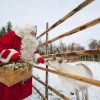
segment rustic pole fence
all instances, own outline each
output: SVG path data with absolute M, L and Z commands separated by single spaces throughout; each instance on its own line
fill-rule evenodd
M 40 94 L 42 93 L 34 86 L 31 86 L 37 91 L 37 94 L 38 92 L 40 96 L 41 96 L 43 100 L 49 100 L 42 95 L 44 94 Z
M 61 93 L 57 91 L 57 90 L 50 86 L 45 83 L 34 76 L 31 76 L 43 85 L 47 87 L 56 94 L 64 100 L 69 100 L 69 98 L 68 98 Z
M 53 70 L 41 67 L 34 65 L 33 67 L 41 70 L 46 71 L 59 75 L 70 78 L 80 81 L 94 85 L 100 87 L 100 81 L 93 79 L 88 78 L 76 75 L 68 74 L 70 73 L 65 73 L 58 71 Z
M 81 31 L 88 28 L 100 23 L 100 17 L 89 22 L 85 24 L 73 29 L 68 32 L 62 34 L 50 40 L 48 40 L 48 32 L 50 31 L 59 25 L 72 16 L 85 7 L 94 1 L 95 0 L 86 0 L 70 12 L 55 23 L 50 27 L 48 29 L 48 22 L 46 25 L 46 31 L 45 31 L 40 35 L 36 38 L 38 39 L 44 35 L 45 33 L 46 35 L 46 42 L 39 46 L 38 47 L 38 48 L 44 46 L 45 44 L 46 48 L 46 53 L 45 55 L 41 55 L 45 58 L 61 57 L 80 55 L 87 55 L 96 54 L 100 54 L 100 49 L 92 50 L 83 50 L 79 51 L 67 52 L 56 54 L 48 54 L 48 44 L 53 42 L 66 36 L 68 36 L 80 31 Z M 48 89 L 50 89 L 52 91 L 64 100 L 68 100 L 70 99 L 66 97 L 62 94 L 56 90 L 52 87 L 48 85 L 48 72 L 52 72 L 51 73 L 59 75 L 73 79 L 83 82 L 94 85 L 100 87 L 100 81 L 97 80 L 84 77 L 70 74 L 68 73 L 64 73 L 62 72 L 49 69 L 47 65 L 46 68 L 40 67 L 35 65 L 35 66 L 32 67 L 45 71 L 46 71 L 46 78 L 45 82 L 47 83 L 45 83 L 38 79 L 34 76 L 32 77 L 35 79 L 46 87 L 45 90 L 45 97 L 35 88 L 37 87 L 34 87 L 35 89 L 41 96 L 44 100 L 48 100 Z
M 37 39 L 44 35 L 44 34 L 48 34 L 46 33 L 53 29 L 60 24 L 66 20 L 79 11 L 94 1 L 95 0 L 86 0 L 78 6 L 66 15 L 62 18 L 59 20 L 54 24 L 50 27 L 44 32 L 39 36 L 38 35 Z
M 100 17 L 98 18 L 93 20 L 85 24 L 73 29 L 68 32 L 62 34 L 52 39 L 47 42 L 46 42 L 39 46 L 40 47 L 45 45 L 49 43 L 51 43 L 66 36 L 68 36 L 80 31 L 81 31 L 88 28 L 100 23 Z
M 45 96 L 48 100 L 48 72 L 46 70 L 46 76 L 45 74 L 46 79 L 45 77 L 46 80 L 45 81 L 47 85 L 45 88 Z M 48 54 L 48 44 L 46 44 L 46 54 Z M 48 40 L 48 32 L 46 35 L 46 43 Z M 46 31 L 48 28 L 48 23 L 46 23 Z M 47 70 L 48 69 L 48 65 L 46 65 Z
M 44 59 L 45 58 L 49 58 L 60 57 L 64 57 L 62 56 L 66 57 L 64 56 L 70 56 L 83 55 L 87 55 L 96 54 L 100 54 L 100 49 L 94 49 L 92 50 L 83 50 L 70 52 L 59 53 L 57 54 L 52 54 L 42 55 Z

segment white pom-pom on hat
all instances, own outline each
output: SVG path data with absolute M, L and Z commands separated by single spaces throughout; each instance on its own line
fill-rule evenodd
M 37 26 L 34 25 L 26 24 L 24 28 L 28 29 L 35 33 L 37 33 Z

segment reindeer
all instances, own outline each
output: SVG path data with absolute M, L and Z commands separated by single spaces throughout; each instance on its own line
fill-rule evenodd
M 54 59 L 52 59 L 46 60 L 46 64 L 49 66 L 50 66 L 56 70 L 59 71 L 72 74 L 81 76 L 89 78 L 93 78 L 93 75 L 90 69 L 85 65 L 81 63 L 79 64 L 74 65 L 76 66 L 72 66 L 71 64 L 67 64 L 69 63 L 61 59 L 52 58 Z M 61 81 L 63 86 L 67 89 L 69 88 L 71 90 L 75 92 L 76 96 L 76 100 L 80 100 L 79 92 L 83 93 L 82 94 L 82 100 L 89 100 L 88 95 L 88 89 L 90 85 L 91 84 L 89 84 L 82 82 L 69 78 L 61 76 L 58 77 L 62 80 Z

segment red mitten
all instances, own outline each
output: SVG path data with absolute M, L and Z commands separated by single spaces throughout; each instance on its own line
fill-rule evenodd
M 40 56 L 37 60 L 38 62 L 43 64 L 44 63 L 44 59 L 41 57 Z
M 19 53 L 15 53 L 15 55 L 14 53 L 11 59 L 14 61 L 16 61 L 20 58 L 20 54 Z
M 44 60 L 42 56 L 36 51 L 34 53 L 35 62 L 42 63 L 43 65 L 44 61 Z

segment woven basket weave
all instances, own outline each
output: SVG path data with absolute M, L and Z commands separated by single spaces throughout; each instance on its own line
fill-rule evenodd
M 10 87 L 15 84 L 22 81 L 27 79 L 31 77 L 32 75 L 32 67 L 29 66 L 29 64 L 25 64 L 25 67 L 21 69 L 16 70 L 12 71 L 14 70 L 10 70 L 2 67 L 1 66 L 0 64 L 0 82 L 1 82 L 9 87 Z M 9 63 L 8 62 L 8 64 L 9 64 Z

